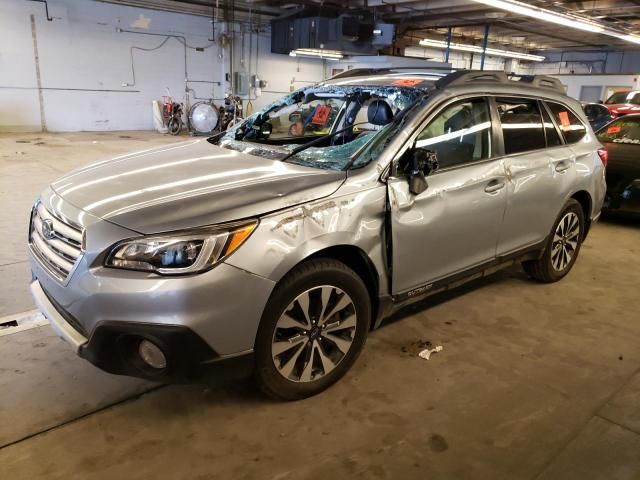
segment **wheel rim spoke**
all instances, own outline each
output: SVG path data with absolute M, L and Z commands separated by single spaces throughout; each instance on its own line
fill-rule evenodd
M 322 336 L 331 342 L 333 342 L 340 351 L 344 354 L 346 354 L 350 347 L 352 342 L 344 339 L 335 335 L 330 333 L 327 333 Z
M 325 317 L 325 313 L 329 303 L 329 301 L 334 290 L 333 288 L 327 287 L 323 287 L 321 290 L 321 309 L 320 314 L 318 320 L 321 325 Z
M 272 348 L 272 353 L 274 357 L 282 354 L 299 345 L 300 342 L 307 341 L 307 336 L 297 335 L 285 341 L 274 342 Z
M 334 369 L 336 365 L 324 352 L 320 343 L 316 342 L 314 346 L 319 358 L 325 375 Z
M 579 245 L 580 225 L 579 219 L 576 213 L 572 212 L 568 212 L 564 216 L 558 223 L 553 237 L 550 257 L 553 268 L 557 271 L 562 271 L 568 267 Z
M 304 315 L 306 322 L 306 326 L 309 327 L 311 326 L 310 311 L 309 313 L 310 303 L 309 292 L 305 292 L 296 299 L 296 300 L 302 311 Z
M 283 365 L 279 369 L 280 373 L 286 378 L 289 378 L 297 362 L 300 357 L 302 352 L 304 351 L 308 342 L 305 338 L 305 341 L 302 346 L 298 351 L 294 353 L 290 359 Z
M 274 329 L 271 352 L 275 367 L 282 376 L 291 381 L 298 382 L 313 382 L 333 371 L 349 352 L 354 340 L 358 322 L 354 303 L 347 293 L 336 287 L 329 285 L 322 285 L 308 290 L 297 296 L 279 318 Z
M 301 374 L 300 380 L 304 382 L 308 382 L 312 380 L 312 376 L 314 359 L 315 348 L 312 346 L 310 346 L 308 355 L 303 370 Z
M 355 315 L 351 315 L 341 321 L 333 323 L 327 323 L 325 326 L 324 332 L 328 333 L 329 332 L 333 332 L 344 329 L 357 327 L 356 326 L 357 319 Z
M 327 320 L 331 318 L 337 313 L 343 310 L 347 307 L 352 304 L 350 297 L 343 293 L 343 295 L 335 306 L 331 309 L 332 310 L 321 319 L 320 324 L 324 324 Z
M 567 236 L 567 240 L 569 240 L 575 238 L 579 235 L 579 229 L 577 229 L 573 231 Z
M 285 312 L 278 323 L 278 328 L 297 328 L 301 329 L 307 326 L 295 319 L 290 315 L 286 312 Z

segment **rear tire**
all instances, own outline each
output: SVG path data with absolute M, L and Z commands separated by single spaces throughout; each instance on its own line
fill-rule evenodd
M 556 282 L 566 276 L 572 268 L 578 256 L 585 232 L 585 222 L 582 207 L 575 199 L 570 199 L 556 220 L 550 234 L 544 251 L 540 259 L 522 262 L 523 268 L 533 279 L 546 283 Z
M 367 289 L 361 278 L 351 269 L 337 260 L 326 258 L 319 258 L 302 263 L 288 274 L 279 282 L 265 308 L 256 339 L 255 350 L 256 366 L 255 375 L 260 388 L 269 396 L 284 400 L 302 399 L 316 394 L 326 389 L 341 378 L 352 366 L 362 350 L 369 330 L 371 317 L 371 304 Z

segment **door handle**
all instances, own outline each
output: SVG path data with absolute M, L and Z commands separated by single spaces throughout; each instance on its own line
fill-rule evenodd
M 487 184 L 484 190 L 487 193 L 495 193 L 505 187 L 505 183 L 504 180 L 494 179 Z
M 571 162 L 568 160 L 565 160 L 558 162 L 555 167 L 556 172 L 561 173 L 565 172 L 567 170 L 571 167 Z

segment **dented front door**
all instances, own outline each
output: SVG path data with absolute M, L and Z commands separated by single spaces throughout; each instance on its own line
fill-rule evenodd
M 392 294 L 397 294 L 409 292 L 435 281 L 494 259 L 497 243 L 506 205 L 505 171 L 503 161 L 499 159 L 439 172 L 427 177 L 428 189 L 417 196 L 410 193 L 407 179 L 403 177 L 388 178 L 388 191 L 390 208 L 392 245 Z

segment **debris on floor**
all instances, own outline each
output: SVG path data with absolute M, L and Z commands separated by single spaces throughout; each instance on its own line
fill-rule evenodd
M 426 360 L 430 359 L 431 354 L 441 352 L 444 348 L 440 345 L 437 346 L 433 348 L 428 348 L 421 351 L 418 355 L 422 358 Z
M 402 346 L 401 350 L 404 356 L 414 357 L 416 355 L 421 351 L 428 348 L 432 348 L 433 346 L 432 342 L 428 340 L 423 340 L 421 339 Z
M 8 335 L 32 328 L 40 327 L 49 323 L 37 309 L 24 312 L 1 317 L 0 318 L 0 337 Z

